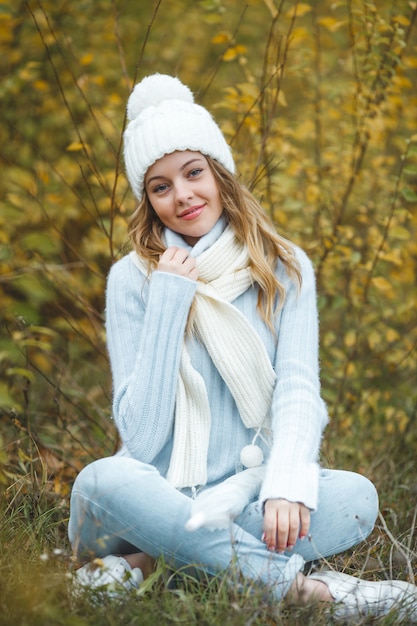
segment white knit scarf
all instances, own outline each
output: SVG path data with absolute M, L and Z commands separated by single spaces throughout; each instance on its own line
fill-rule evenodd
M 193 324 L 198 338 L 205 346 L 213 362 L 229 389 L 235 401 L 244 425 L 248 428 L 258 428 L 268 425 L 275 375 L 262 340 L 245 317 L 231 302 L 248 289 L 252 284 L 251 272 L 248 266 L 249 258 L 246 247 L 237 240 L 231 227 L 227 226 L 217 241 L 196 258 L 199 274 L 198 286 L 195 294 Z M 167 478 L 176 488 L 193 487 L 207 484 L 207 458 L 211 421 L 207 392 L 203 378 L 192 366 L 184 338 L 177 389 L 173 448 Z M 147 263 L 132 251 L 132 260 L 146 277 L 148 273 Z

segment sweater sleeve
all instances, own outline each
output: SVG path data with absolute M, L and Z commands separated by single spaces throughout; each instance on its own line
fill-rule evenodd
M 312 265 L 305 253 L 296 247 L 297 257 L 301 267 L 302 281 L 301 289 L 294 281 L 288 281 L 286 298 L 277 325 L 278 338 L 275 365 L 277 378 L 273 396 L 271 415 L 273 442 L 260 495 L 261 502 L 274 498 L 284 498 L 290 501 L 302 503 L 314 511 L 318 506 L 318 480 L 319 474 L 318 457 L 322 434 L 328 420 L 327 410 L 320 394 L 318 346 L 318 318 L 316 300 L 315 278 Z
M 187 318 L 197 285 L 194 281 L 173 274 L 155 271 L 148 281 L 127 256 L 111 268 L 107 282 L 106 301 L 106 322 L 107 342 L 113 379 L 113 415 L 123 443 L 134 458 L 150 463 L 165 445 L 172 435 L 176 392 L 180 358 Z

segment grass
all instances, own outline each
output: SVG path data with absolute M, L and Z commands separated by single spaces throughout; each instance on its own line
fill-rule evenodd
M 68 517 L 68 498 L 57 498 L 34 478 L 37 474 L 33 472 L 17 478 L 1 499 L 0 524 L 0 626 L 108 626 L 196 624 L 200 626 L 287 626 L 333 624 L 332 618 L 319 605 L 302 608 L 269 602 L 264 590 L 231 585 L 225 576 L 199 582 L 180 572 L 174 576 L 161 565 L 156 574 L 136 594 L 128 595 L 121 602 L 99 599 L 88 593 L 74 599 L 71 591 L 71 579 L 74 563 L 66 535 L 66 521 Z M 382 513 L 374 531 L 367 542 L 330 560 L 331 567 L 371 579 L 399 578 L 412 581 L 417 559 L 416 519 L 417 485 L 413 450 L 392 449 L 375 457 L 363 471 L 373 479 L 379 489 Z M 382 624 L 386 626 L 404 623 L 396 614 L 377 620 L 367 619 L 357 620 L 356 624 Z

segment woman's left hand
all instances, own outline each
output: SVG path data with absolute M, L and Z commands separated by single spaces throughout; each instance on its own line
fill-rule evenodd
M 265 502 L 264 513 L 264 534 L 263 538 L 269 550 L 281 553 L 293 548 L 298 538 L 303 538 L 308 534 L 310 523 L 310 510 L 303 504 L 282 499 L 270 499 Z

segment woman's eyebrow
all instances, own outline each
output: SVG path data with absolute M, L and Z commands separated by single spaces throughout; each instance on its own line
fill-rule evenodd
M 183 170 L 192 163 L 196 161 L 202 161 L 204 160 L 199 157 L 194 157 L 182 165 L 181 170 L 181 171 Z
M 202 159 L 198 157 L 194 157 L 185 163 L 181 166 L 180 171 L 182 171 L 188 166 L 193 163 L 197 161 L 199 161 L 203 162 L 203 159 Z M 145 185 L 149 185 L 153 180 L 163 179 L 166 177 L 162 175 L 155 175 L 148 179 L 145 183 Z

